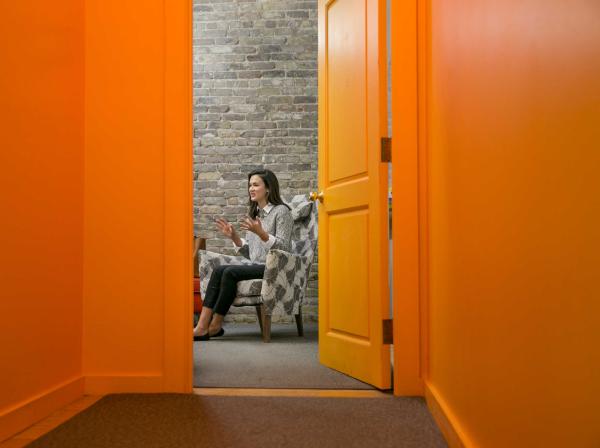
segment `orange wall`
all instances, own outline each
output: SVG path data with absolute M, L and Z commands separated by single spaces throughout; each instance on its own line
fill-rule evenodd
M 465 0 L 459 1 L 431 0 L 429 87 L 427 100 L 428 116 L 430 251 L 430 360 L 428 383 L 469 445 L 485 447 L 600 447 L 600 336 L 600 181 L 600 9 L 595 1 L 523 0 Z
M 67 0 L 59 3 L 35 0 L 25 2 L 2 2 L 0 9 L 0 53 L 2 57 L 0 74 L 1 110 L 0 191 L 2 210 L 0 225 L 1 260 L 0 265 L 0 364 L 0 441 L 6 430 L 7 412 L 81 375 L 83 200 L 83 1 Z
M 126 388 L 155 390 L 160 387 L 163 366 L 164 256 L 164 86 L 163 0 L 144 1 L 88 0 L 86 4 L 86 88 L 85 127 L 86 131 L 85 190 L 84 334 L 84 374 L 88 376 L 86 390 L 93 392 Z

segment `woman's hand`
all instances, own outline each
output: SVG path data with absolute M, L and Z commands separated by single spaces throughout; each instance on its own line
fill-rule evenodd
M 269 237 L 268 233 L 263 229 L 260 219 L 253 219 L 249 217 L 244 217 L 240 222 L 240 228 L 254 233 L 260 237 L 262 241 L 267 241 Z
M 215 221 L 218 228 L 222 233 L 222 234 L 231 239 L 233 239 L 236 234 L 236 232 L 232 225 L 227 221 L 226 220 L 221 218 L 217 218 Z
M 236 231 L 232 224 L 225 220 L 226 219 L 218 218 L 215 221 L 218 228 L 222 233 L 224 235 L 232 240 L 236 246 L 241 247 L 242 245 L 242 241 Z

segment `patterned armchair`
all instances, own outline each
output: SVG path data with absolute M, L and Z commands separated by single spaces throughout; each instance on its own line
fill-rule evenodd
M 270 342 L 271 322 L 272 316 L 281 314 L 294 315 L 299 335 L 303 337 L 302 308 L 310 270 L 316 248 L 318 230 L 316 205 L 303 195 L 296 195 L 289 204 L 294 221 L 292 237 L 292 253 L 273 249 L 267 255 L 265 271 L 263 278 L 238 282 L 237 293 L 233 306 L 254 306 L 256 311 L 264 342 Z M 200 292 L 204 296 L 213 270 L 220 265 L 226 264 L 251 265 L 250 260 L 240 256 L 230 256 L 202 250 L 199 251 L 200 263 Z

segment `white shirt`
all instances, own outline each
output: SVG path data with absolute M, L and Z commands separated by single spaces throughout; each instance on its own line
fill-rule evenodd
M 276 240 L 274 236 L 270 234 L 268 234 L 268 240 L 266 241 L 260 240 L 262 243 L 266 251 L 270 250 Z M 266 214 L 267 216 L 272 209 L 273 209 L 274 205 L 270 203 L 266 203 L 268 204 L 262 209 L 259 208 L 259 215 L 261 210 L 262 211 Z M 242 246 L 237 246 L 234 242 L 233 244 L 235 248 L 243 247 L 247 244 L 246 240 L 243 238 L 241 238 Z

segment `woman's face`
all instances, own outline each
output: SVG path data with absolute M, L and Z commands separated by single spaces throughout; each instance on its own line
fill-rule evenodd
M 258 175 L 254 175 L 250 178 L 249 185 L 249 194 L 251 200 L 258 203 L 267 202 L 267 190 L 264 182 L 262 178 Z

